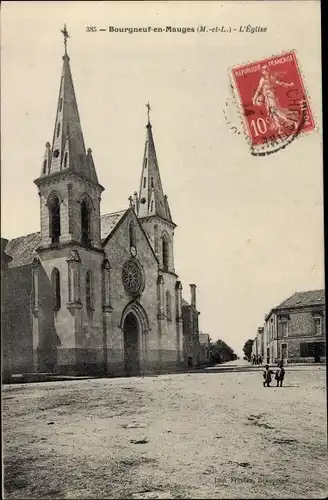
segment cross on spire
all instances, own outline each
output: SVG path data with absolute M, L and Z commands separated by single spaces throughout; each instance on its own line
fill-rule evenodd
M 147 110 L 148 123 L 150 123 L 150 116 L 149 118 L 151 108 L 149 102 L 146 104 Z
M 64 28 L 61 31 L 62 35 L 63 33 L 64 38 L 65 54 L 67 54 L 67 38 L 70 38 L 70 36 L 67 30 L 66 25 L 67 24 L 64 24 Z

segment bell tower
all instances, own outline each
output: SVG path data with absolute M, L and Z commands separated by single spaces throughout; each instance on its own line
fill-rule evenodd
M 139 194 L 135 192 L 131 202 L 157 257 L 159 265 L 157 286 L 158 290 L 158 328 L 160 343 L 161 358 L 159 362 L 162 366 L 172 363 L 174 364 L 183 360 L 183 345 L 181 300 L 182 288 L 174 268 L 174 231 L 177 225 L 173 222 L 167 198 L 163 190 L 149 114 L 151 109 L 148 102 L 147 109 L 148 121 L 146 127 L 146 137 L 139 190 Z
M 99 184 L 91 149 L 86 151 L 70 67 L 70 59 L 67 53 L 67 40 L 69 36 L 65 27 L 63 31 L 65 50 L 63 58 L 63 64 L 52 144 L 46 143 L 40 176 L 34 181 L 39 189 L 40 200 L 42 248 L 57 246 L 61 244 L 73 243 L 88 248 L 101 248 L 100 239 L 100 204 L 101 194 L 104 188 Z
M 47 142 L 41 168 L 40 176 L 34 181 L 38 189 L 40 200 L 41 242 L 37 250 L 40 268 L 36 275 L 39 281 L 38 288 L 42 293 L 38 316 L 34 322 L 34 343 L 39 349 L 39 367 L 51 350 L 52 364 L 58 371 L 79 371 L 84 366 L 102 366 L 103 348 L 102 342 L 103 298 L 102 292 L 104 255 L 101 243 L 100 210 L 101 194 L 104 188 L 99 184 L 91 149 L 86 150 L 67 50 L 68 33 L 65 26 L 62 32 L 64 39 L 64 54 L 52 143 Z M 55 331 L 54 341 L 50 341 L 48 332 Z
M 148 102 L 147 106 L 148 112 L 148 122 L 146 128 L 146 137 L 139 192 L 139 196 L 135 192 L 134 199 L 134 203 L 136 212 L 149 238 L 160 264 L 161 271 L 175 273 L 174 266 L 174 250 L 173 241 L 175 225 L 172 219 L 167 197 L 164 193 L 161 180 L 151 125 L 149 116 L 150 106 Z

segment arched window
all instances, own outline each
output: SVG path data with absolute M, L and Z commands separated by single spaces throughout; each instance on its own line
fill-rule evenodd
M 144 177 L 143 182 L 143 186 L 145 189 L 146 185 L 146 177 Z
M 166 313 L 167 319 L 171 320 L 172 318 L 172 310 L 171 295 L 169 291 L 166 291 Z
M 58 123 L 57 126 L 57 138 L 59 136 L 60 132 L 60 123 Z
M 129 224 L 129 237 L 130 247 L 136 247 L 136 238 L 135 227 L 133 222 L 132 220 Z
M 92 275 L 91 271 L 88 271 L 86 274 L 86 307 L 88 314 L 92 311 L 93 307 L 92 286 Z
M 56 311 L 60 310 L 61 306 L 61 301 L 60 280 L 60 274 L 58 269 L 54 268 L 52 272 L 52 283 L 53 303 L 53 309 Z
M 59 107 L 59 111 L 61 111 L 62 110 L 63 98 L 60 98 Z
M 153 176 L 152 178 L 151 176 L 151 186 L 153 189 L 154 185 Z
M 52 243 L 58 243 L 61 232 L 60 223 L 60 203 L 59 199 L 57 195 L 56 196 L 55 194 L 49 202 L 49 207 L 50 229 L 50 238 L 51 236 Z
M 152 199 L 151 204 L 150 211 L 152 212 L 153 211 L 153 207 L 154 203 Z
M 167 269 L 169 265 L 169 244 L 168 237 L 165 235 L 163 235 L 162 240 L 162 258 L 163 268 L 165 268 Z
M 68 167 L 67 166 L 68 153 L 66 152 L 65 151 L 64 160 L 64 168 Z
M 81 240 L 82 244 L 86 246 L 90 246 L 91 241 L 90 236 L 90 212 L 88 204 L 86 200 L 81 201 Z
M 46 174 L 47 166 L 47 159 L 45 159 L 43 163 L 43 174 Z

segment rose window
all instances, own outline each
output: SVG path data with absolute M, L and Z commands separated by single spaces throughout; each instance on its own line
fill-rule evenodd
M 122 278 L 123 284 L 125 288 L 130 294 L 137 295 L 143 292 L 144 284 L 144 279 L 142 269 L 140 264 L 134 259 L 126 262 L 123 267 L 122 272 Z

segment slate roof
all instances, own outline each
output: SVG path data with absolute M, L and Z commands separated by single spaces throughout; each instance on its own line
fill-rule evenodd
M 105 240 L 118 224 L 127 211 L 129 209 L 127 209 L 116 212 L 102 215 L 101 218 L 101 237 L 103 243 Z
M 317 305 L 325 305 L 325 292 L 324 288 L 319 290 L 313 290 L 301 292 L 297 292 L 277 306 L 276 309 L 292 308 L 296 308 L 304 306 Z
M 34 233 L 16 238 L 8 242 L 5 248 L 5 253 L 13 259 L 9 262 L 8 267 L 12 268 L 31 264 L 33 260 L 37 255 L 36 250 L 41 243 L 41 236 L 40 232 Z M 127 211 L 127 209 L 115 213 L 105 214 L 101 216 L 101 234 L 102 242 L 109 236 Z
M 41 236 L 40 232 L 36 232 L 38 233 L 34 233 L 16 238 L 8 242 L 5 249 L 5 253 L 14 259 L 8 264 L 8 268 L 18 267 L 30 264 L 37 255 L 35 249 L 40 245 L 41 241 Z

